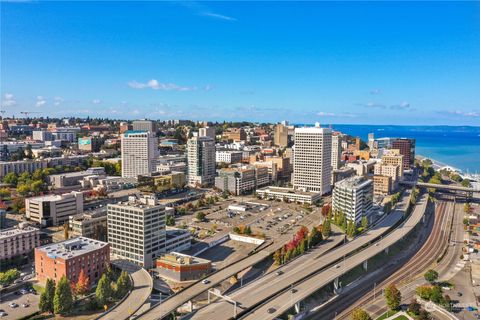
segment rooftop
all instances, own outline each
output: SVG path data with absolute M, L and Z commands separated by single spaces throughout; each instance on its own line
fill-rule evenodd
M 359 176 L 355 176 L 340 181 L 336 183 L 335 188 L 341 187 L 342 188 L 360 188 L 368 184 L 372 184 L 372 181 L 363 177 Z
M 159 258 L 158 260 L 167 261 L 174 264 L 181 265 L 203 264 L 206 264 L 211 262 L 210 260 L 204 259 L 197 257 L 184 254 L 176 252 L 171 252 L 169 253 L 164 255 Z
M 59 258 L 64 260 L 80 256 L 89 252 L 103 248 L 108 245 L 108 243 L 84 237 L 78 237 L 74 238 L 60 242 L 43 246 L 35 249 L 47 253 L 47 256 L 54 259 Z
M 4 239 L 18 235 L 32 232 L 39 231 L 39 229 L 31 226 L 24 226 L 22 227 L 15 227 L 3 230 L 0 233 L 0 239 Z

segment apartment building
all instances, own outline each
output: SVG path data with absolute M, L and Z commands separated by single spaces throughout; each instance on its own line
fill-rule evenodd
M 282 124 L 276 124 L 274 130 L 274 143 L 276 146 L 283 147 L 287 147 L 288 145 L 288 127 Z
M 352 221 L 356 224 L 360 223 L 363 216 L 368 216 L 371 214 L 373 203 L 373 182 L 370 180 L 363 177 L 356 176 L 351 178 L 345 179 L 336 183 L 333 193 L 332 206 L 333 212 L 343 212 L 346 216 L 348 221 Z
M 243 158 L 243 152 L 241 151 L 223 151 L 219 150 L 218 152 L 217 150 L 215 154 L 216 158 L 216 163 L 225 163 L 229 164 L 242 162 Z
M 403 176 L 404 166 L 403 158 L 404 156 L 400 154 L 398 149 L 391 149 L 393 150 L 388 150 L 388 152 L 384 154 L 383 155 L 381 159 L 381 164 L 387 166 L 391 166 L 398 167 L 398 180 L 403 180 Z M 384 173 L 380 173 L 380 172 L 377 171 L 379 175 Z
M 295 128 L 294 172 L 293 181 L 294 188 L 306 191 L 312 191 L 324 194 L 331 191 L 331 181 L 332 169 L 331 165 L 332 131 L 328 128 L 320 128 L 318 122 L 315 127 L 301 128 Z
M 392 149 L 396 149 L 400 151 L 399 152 L 403 157 L 403 163 L 402 161 L 403 167 L 402 165 L 403 170 L 408 170 L 412 168 L 414 164 L 415 156 L 415 139 L 399 138 L 392 141 Z
M 246 131 L 242 128 L 228 128 L 223 134 L 224 139 L 228 140 L 232 140 L 235 142 L 241 141 L 245 141 L 247 140 L 247 136 Z
M 48 180 L 51 185 L 55 188 L 63 188 L 73 186 L 80 186 L 83 179 L 89 176 L 97 176 L 100 178 L 106 178 L 106 173 L 104 167 L 93 167 L 86 170 L 77 172 L 72 172 L 52 175 L 48 176 Z
M 127 131 L 122 135 L 121 142 L 122 178 L 137 178 L 138 175 L 147 175 L 155 171 L 158 146 L 157 145 L 158 140 L 154 133 L 146 131 Z
M 268 168 L 264 167 L 246 166 L 238 167 L 226 168 L 218 170 L 218 175 L 215 179 L 215 185 L 218 189 L 229 192 L 235 195 L 240 195 L 248 193 L 255 189 L 265 186 L 269 184 L 269 177 Z
M 342 136 L 338 134 L 334 134 L 333 136 L 332 134 L 332 150 L 331 161 L 332 169 L 335 170 L 339 169 L 341 166 L 341 162 L 342 148 L 341 144 L 342 140 Z
M 199 128 L 199 134 L 197 134 L 201 137 L 205 137 L 204 136 L 212 138 L 215 142 L 216 136 L 216 132 L 214 127 L 202 127 L 204 128 Z
M 157 129 L 156 122 L 148 120 L 134 120 L 132 124 L 132 130 L 137 131 L 145 131 L 156 134 Z
M 47 279 L 52 279 L 57 283 L 64 275 L 68 279 L 70 283 L 76 283 L 82 270 L 89 279 L 91 285 L 97 283 L 103 273 L 107 268 L 110 262 L 110 252 L 108 243 L 83 237 L 79 237 L 64 241 L 43 246 L 35 249 L 35 269 L 37 280 L 41 283 L 45 283 Z
M 105 206 L 89 212 L 84 212 L 80 214 L 74 215 L 69 217 L 69 221 L 70 237 L 84 237 L 102 241 L 107 241 L 107 207 Z
M 43 169 L 47 168 L 47 164 L 48 164 L 47 160 L 23 160 L 19 161 L 0 161 L 0 179 L 2 179 L 9 173 L 13 173 L 19 175 L 25 172 L 32 173 L 38 169 Z
M 195 187 L 196 186 L 212 186 L 215 181 L 215 172 L 216 168 L 215 157 L 215 141 L 209 137 L 201 137 L 195 136 L 187 141 L 187 157 L 188 169 L 187 176 L 188 185 Z
M 15 258 L 19 256 L 26 256 L 33 252 L 33 248 L 40 246 L 40 234 L 39 229 L 31 226 L 25 223 L 20 223 L 18 226 L 0 231 L 0 260 L 3 262 Z
M 393 190 L 392 185 L 392 176 L 374 174 L 373 179 L 374 191 L 374 195 L 389 195 L 392 191 Z
M 83 193 L 74 191 L 73 192 L 60 195 L 49 195 L 29 198 L 25 198 L 26 217 L 30 220 L 40 224 L 45 227 L 62 225 L 69 220 L 69 216 L 83 212 Z

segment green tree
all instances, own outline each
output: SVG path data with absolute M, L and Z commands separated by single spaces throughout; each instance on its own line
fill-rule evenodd
M 129 276 L 126 271 L 122 271 L 116 283 L 116 289 L 115 294 L 117 299 L 120 299 L 124 297 L 128 292 L 131 288 L 132 284 Z
M 354 237 L 356 232 L 355 226 L 354 222 L 350 220 L 347 225 L 346 232 L 349 237 Z
M 206 216 L 205 213 L 201 212 L 198 212 L 195 217 L 197 217 L 195 218 L 199 221 L 205 221 Z
M 423 285 L 416 288 L 416 294 L 421 298 L 426 300 L 430 300 L 431 293 L 432 291 L 432 287 L 427 285 Z
M 71 311 L 73 304 L 73 296 L 71 286 L 67 278 L 64 275 L 60 280 L 55 290 L 54 301 L 53 299 L 54 310 L 55 314 L 59 314 L 64 315 Z
M 169 226 L 175 226 L 175 217 L 172 215 L 168 215 L 166 218 L 166 225 Z
M 10 269 L 4 272 L 0 272 L 0 284 L 4 285 L 8 285 L 12 283 L 17 279 L 20 277 L 20 272 L 16 269 Z
M 3 181 L 4 183 L 9 184 L 15 186 L 16 186 L 18 182 L 18 178 L 16 174 L 12 172 L 10 172 L 4 176 Z
M 353 320 L 370 320 L 372 319 L 368 313 L 362 309 L 358 308 L 357 308 L 352 311 L 350 319 Z
M 312 227 L 311 231 L 308 237 L 308 248 L 314 247 L 322 241 L 322 235 L 317 228 L 318 227 Z
M 111 281 L 106 273 L 104 273 L 100 279 L 97 286 L 95 293 L 96 298 L 99 304 L 103 306 L 104 305 L 108 304 L 111 299 L 113 295 L 112 289 L 111 286 Z
M 417 320 L 430 320 L 431 318 L 430 314 L 425 310 L 423 308 L 420 312 L 418 317 Z
M 25 184 L 22 184 L 17 187 L 17 191 L 20 195 L 24 196 L 29 195 L 27 194 L 31 191 L 29 185 Z
M 47 279 L 45 288 L 40 297 L 39 306 L 40 311 L 43 312 L 48 312 L 53 313 L 54 311 L 54 303 L 53 303 L 55 292 L 55 284 L 53 280 L 54 279 Z
M 2 199 L 9 198 L 11 195 L 11 193 L 9 189 L 7 188 L 0 188 L 0 198 Z
M 443 295 L 441 287 L 437 285 L 436 285 L 432 287 L 430 295 L 430 300 L 435 303 L 440 304 L 444 303 L 443 302 Z
M 407 311 L 415 315 L 419 315 L 420 313 L 421 307 L 419 303 L 418 303 L 416 299 L 412 299 L 412 300 L 409 305 Z
M 387 305 L 391 310 L 396 310 L 399 308 L 401 301 L 401 294 L 400 292 L 396 287 L 394 283 L 388 285 L 385 289 L 385 293 L 384 293 Z
M 37 195 L 43 190 L 43 182 L 40 180 L 36 180 L 32 182 L 30 186 L 31 191 Z
M 367 216 L 363 216 L 361 220 L 361 225 L 364 232 L 368 229 L 369 225 L 368 219 Z
M 471 186 L 471 184 L 469 180 L 467 179 L 466 179 L 462 181 L 461 184 L 463 187 L 470 188 Z
M 425 280 L 432 284 L 433 283 L 438 279 L 438 272 L 432 269 L 429 269 L 424 275 Z
M 325 220 L 322 226 L 322 234 L 324 238 L 328 238 L 330 236 L 331 230 L 330 220 L 326 219 L 328 220 Z

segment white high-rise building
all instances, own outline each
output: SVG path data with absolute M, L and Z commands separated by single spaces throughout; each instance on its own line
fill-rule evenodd
M 121 138 L 121 149 L 122 171 L 122 177 L 131 178 L 135 178 L 139 175 L 147 175 L 155 171 L 156 165 L 156 160 L 158 145 L 157 147 L 158 141 L 154 133 L 143 131 L 126 131 Z
M 110 247 L 111 253 L 115 258 L 126 259 L 146 268 L 153 267 L 155 259 L 165 252 L 166 234 L 165 219 L 166 221 L 166 206 L 158 204 L 154 196 L 147 196 L 139 197 L 131 196 L 128 201 L 115 204 L 108 204 L 107 210 L 108 240 Z
M 342 149 L 341 142 L 342 140 L 340 135 L 332 135 L 332 150 L 331 163 L 333 170 L 338 170 L 341 166 L 341 161 Z
M 195 136 L 187 141 L 188 183 L 191 186 L 195 186 L 199 185 L 204 186 L 212 186 L 215 181 L 216 168 L 215 147 L 215 141 L 211 138 L 206 136 L 198 137 L 200 136 Z
M 215 142 L 216 136 L 215 128 L 214 127 L 210 127 L 206 126 L 208 127 L 199 128 L 199 135 L 200 137 L 205 136 L 212 138 Z
M 331 181 L 332 169 L 331 165 L 332 149 L 332 131 L 328 128 L 321 128 L 318 123 L 315 127 L 301 128 L 295 128 L 294 174 L 293 181 L 294 188 L 307 191 L 317 192 L 324 194 L 331 191 Z
M 347 220 L 355 222 L 355 224 L 359 224 L 363 216 L 368 216 L 372 213 L 373 199 L 373 184 L 372 180 L 357 176 L 355 177 L 345 179 L 336 183 L 333 191 L 332 208 L 333 212 L 343 212 L 346 216 Z

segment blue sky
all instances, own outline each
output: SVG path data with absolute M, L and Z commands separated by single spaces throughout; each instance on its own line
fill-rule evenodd
M 63 116 L 97 116 L 115 118 L 127 118 L 278 121 L 335 123 L 480 125 L 480 2 L 134 2 L 82 2 L 2 1 L 1 6 L 1 82 L 2 107 L 9 114 L 35 110 L 36 115 Z

